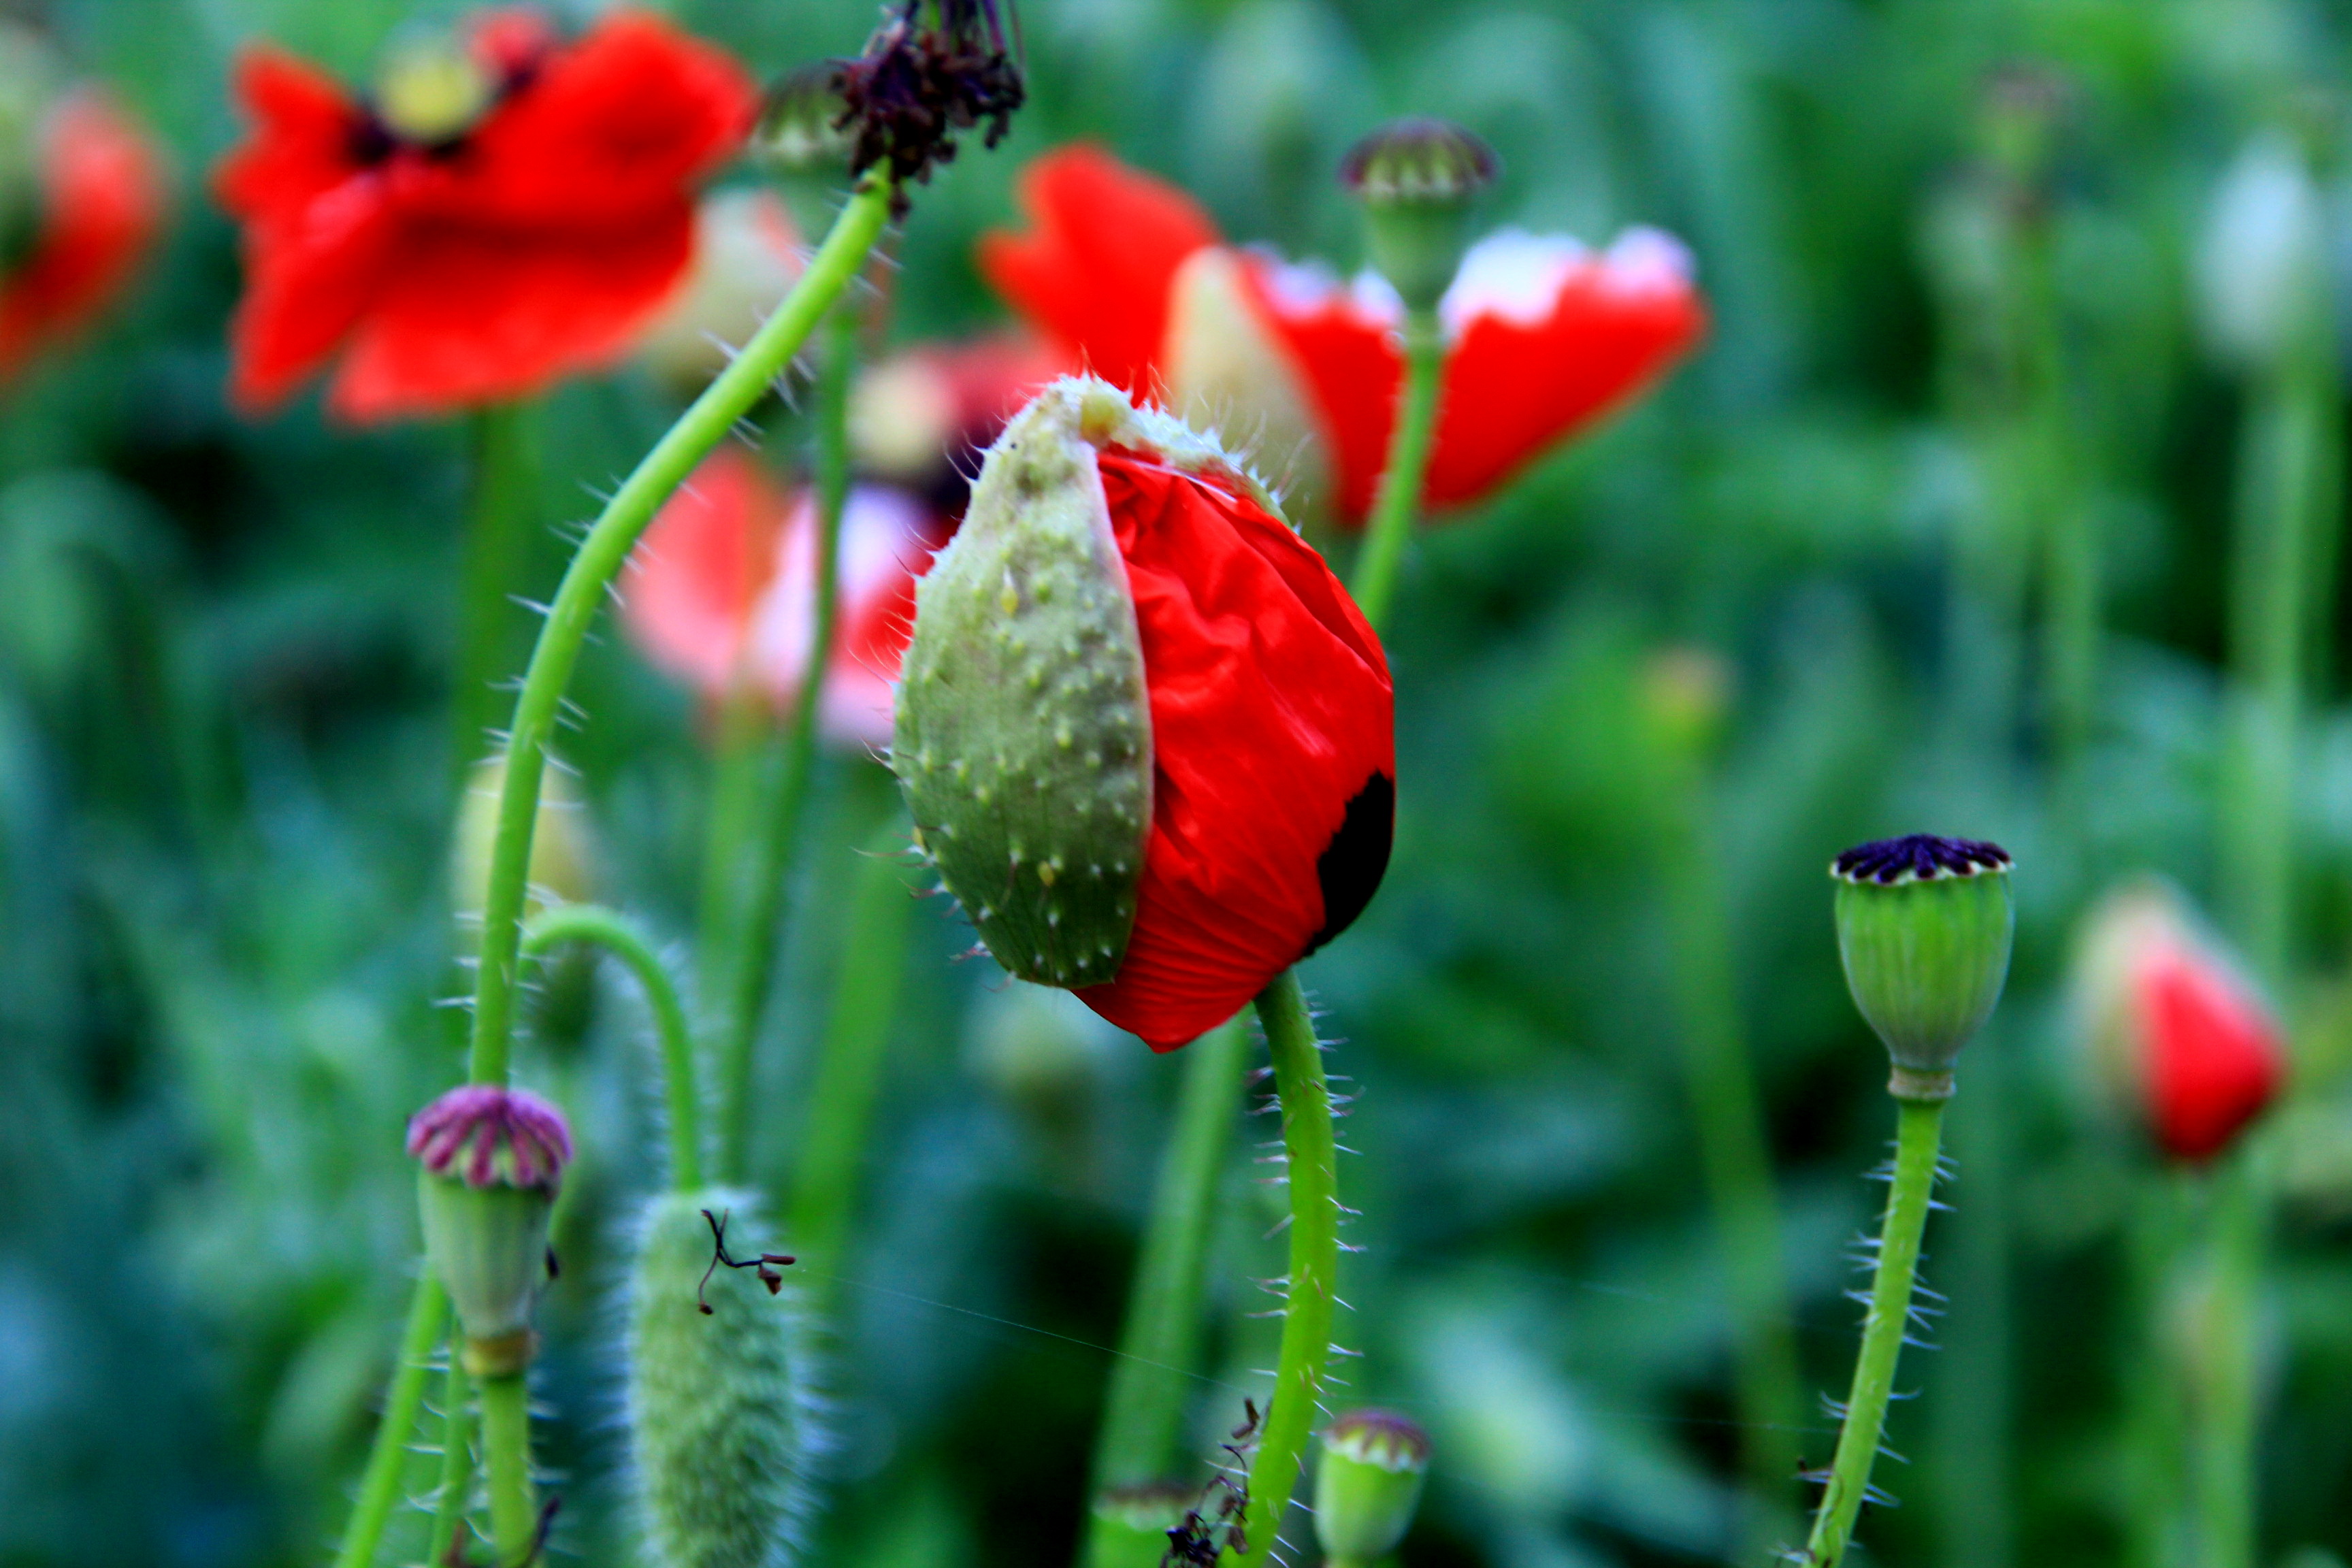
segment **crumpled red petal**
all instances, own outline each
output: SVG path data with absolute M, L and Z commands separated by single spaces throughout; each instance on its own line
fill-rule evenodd
M 646 14 L 613 13 L 571 47 L 553 46 L 529 13 L 494 10 L 476 18 L 471 44 L 501 70 L 530 56 L 522 83 L 452 151 L 400 147 L 373 163 L 361 159 L 362 112 L 335 83 L 291 57 L 258 49 L 240 62 L 237 88 L 257 123 L 254 136 L 223 163 L 216 185 L 224 204 L 244 221 L 248 288 L 232 328 L 232 396 L 250 411 L 275 405 L 348 341 L 352 352 L 330 395 L 332 411 L 354 421 L 436 413 L 532 395 L 562 376 L 607 365 L 663 304 L 692 257 L 691 184 L 733 153 L 757 111 L 754 84 L 727 55 Z
M 1139 395 L 1150 394 L 1168 316 L 1171 285 L 1185 257 L 1219 238 L 1214 224 L 1192 198 L 1179 188 L 1129 168 L 1099 146 L 1078 142 L 1046 153 L 1024 169 L 1016 190 L 1032 226 L 1028 233 L 989 232 L 980 242 L 977 263 L 987 281 L 1079 366 Z
M 1117 980 L 1076 993 L 1102 1016 L 1160 1050 L 1174 1049 L 1238 1012 L 1278 973 L 1352 921 L 1376 885 L 1388 856 L 1394 776 L 1392 686 L 1380 643 L 1320 557 L 1286 525 L 1247 499 L 1136 451 L 1112 447 L 1099 455 L 1105 494 L 1128 573 L 1140 632 L 1153 730 L 1153 809 L 1134 929 Z
M 43 218 L 32 251 L 0 288 L 0 380 L 15 375 L 38 349 L 77 330 L 115 296 L 146 252 L 162 223 L 166 200 L 160 156 L 140 126 L 100 89 L 81 88 L 68 93 L 50 111 L 43 123 L 39 174 Z
M 2147 1088 L 2155 1136 L 2166 1152 L 2183 1160 L 2205 1160 L 2225 1149 L 2276 1094 L 2284 1075 L 2284 1054 L 2274 1028 L 2263 1008 L 2196 954 L 2163 946 L 2144 958 L 2138 977 L 2139 1003 L 2147 1033 Z

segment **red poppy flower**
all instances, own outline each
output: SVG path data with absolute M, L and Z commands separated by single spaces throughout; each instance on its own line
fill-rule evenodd
M 472 119 L 408 132 L 305 63 L 271 47 L 250 50 L 239 65 L 238 89 L 257 129 L 219 170 L 219 196 L 244 224 L 248 287 L 232 328 L 232 395 L 247 409 L 267 408 L 339 353 L 329 406 L 354 421 L 435 413 L 530 395 L 562 376 L 604 366 L 624 353 L 690 264 L 694 235 L 693 184 L 737 150 L 755 115 L 754 85 L 729 57 L 647 14 L 612 13 L 575 42 L 561 44 L 529 12 L 487 11 L 470 26 L 467 60 L 483 80 L 483 104 Z
M 2210 956 L 2190 946 L 2155 942 L 2141 957 L 2134 978 L 2146 1051 L 2145 1087 L 2153 1131 L 2160 1146 L 2174 1158 L 2200 1162 L 2222 1151 L 2273 1100 L 2284 1077 L 2284 1055 L 2275 1023 L 2244 986 Z
M 1067 984 L 1097 1013 L 1162 1051 L 1178 1047 L 1240 1010 L 1278 973 L 1348 926 L 1369 900 L 1387 866 L 1393 811 L 1393 690 L 1381 647 L 1327 565 L 1229 461 L 1165 414 L 1136 411 L 1100 381 L 1057 382 L 1008 427 L 983 469 L 969 521 L 925 580 L 893 755 L 936 863 L 997 957 L 1023 977 Z M 1071 885 L 1129 871 L 1126 847 L 1066 862 L 1054 836 L 1066 827 L 1089 844 L 1141 844 L 1132 896 L 1114 882 L 1103 907 L 1132 910 L 1115 973 L 1088 984 L 1095 935 L 1063 919 Z M 1091 605 L 1088 586 L 1058 586 L 1051 552 L 1023 531 L 1062 527 L 1070 509 L 1106 518 L 1118 559 L 1102 582 L 1103 620 L 1065 628 L 1055 606 Z M 1106 791 L 1105 771 L 1143 752 L 1103 748 L 1097 738 L 1125 733 L 1122 605 L 1131 613 L 1150 736 L 1148 776 Z M 1024 790 L 1041 801 L 1042 840 L 1001 850 Z M 1070 660 L 1055 680 L 1024 652 L 1033 600 L 1035 630 Z M 1148 818 L 1128 815 L 1148 795 Z
M 740 667 L 782 707 L 795 699 L 806 673 L 812 639 L 816 537 L 814 497 L 782 490 L 758 459 L 736 447 L 716 451 L 657 515 L 634 558 L 625 596 L 625 624 L 649 658 L 714 700 L 725 695 Z M 893 689 L 911 623 L 915 578 L 928 564 L 944 532 L 927 508 L 901 490 L 861 485 L 852 491 L 843 519 L 839 560 L 839 620 L 819 717 L 825 732 L 846 743 L 884 744 L 890 737 Z
M 37 353 L 82 326 L 116 295 L 151 244 L 162 221 L 166 198 L 160 157 L 142 128 L 100 89 L 86 87 L 66 93 L 45 115 L 38 131 L 39 219 L 31 251 L 0 283 L 0 380 L 16 375 Z
M 1274 432 L 1286 430 L 1289 408 L 1301 407 L 1324 450 L 1318 458 L 1338 518 L 1353 526 L 1369 512 L 1385 458 L 1402 369 L 1399 301 L 1370 274 L 1351 284 L 1259 254 L 1230 252 L 1215 282 L 1199 276 L 1200 254 L 1216 244 L 1184 194 L 1083 146 L 1048 154 L 1026 170 L 1022 190 L 1034 232 L 984 239 L 979 263 L 991 282 L 1019 310 L 1109 378 L 1135 388 L 1164 380 L 1180 406 L 1197 395 L 1227 417 L 1255 416 Z M 1597 255 L 1569 238 L 1502 231 L 1474 246 L 1440 308 L 1449 341 L 1436 438 L 1423 500 L 1433 510 L 1466 505 L 1484 498 L 1547 448 L 1638 395 L 1698 340 L 1706 320 L 1683 247 L 1657 230 L 1634 229 Z M 1234 366 L 1244 367 L 1258 385 L 1236 386 Z

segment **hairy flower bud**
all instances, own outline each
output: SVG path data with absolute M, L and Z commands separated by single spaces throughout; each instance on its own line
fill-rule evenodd
M 1895 1066 L 1889 1091 L 1904 1099 L 1943 1099 L 1951 1093 L 1951 1069 L 1958 1054 L 1991 1013 L 2005 983 L 2014 923 L 2008 853 L 1990 843 L 1919 835 L 1862 845 L 1837 856 L 1831 871 L 1838 883 L 1835 910 L 1841 957 L 1855 1005 L 1886 1046 Z
M 720 1264 L 715 1222 L 724 1224 L 729 1259 L 756 1256 L 762 1240 L 751 1192 L 708 1190 L 655 1197 L 641 1215 L 627 1295 L 627 1420 L 634 1468 L 634 1494 L 649 1563 L 658 1568 L 778 1568 L 797 1559 L 808 1505 L 813 1461 L 821 1448 L 808 1383 L 800 1308 L 788 1279 L 764 1289 L 761 1276 Z
M 1324 1431 L 1318 1465 L 1314 1502 L 1316 1534 L 1334 1568 L 1365 1568 L 1393 1551 L 1412 1522 L 1431 1457 L 1431 1441 L 1419 1425 L 1394 1412 L 1369 1409 L 1342 1413 Z
M 2221 1153 L 2273 1102 L 2284 1080 L 2285 1065 L 2283 1029 L 2255 985 L 2169 885 L 2148 879 L 2111 892 L 2087 920 L 2075 968 L 2074 1009 L 2102 1078 L 2168 1156 L 2198 1163 Z
M 446 1093 L 410 1120 L 406 1149 L 419 1163 L 420 1211 L 428 1263 L 447 1290 L 466 1334 L 467 1366 L 480 1375 L 511 1374 L 530 1360 L 530 1313 L 549 1277 L 549 1227 L 562 1170 L 573 1155 L 571 1135 L 561 1111 L 535 1095 L 486 1084 L 468 1084 Z
M 1472 132 L 1443 120 L 1416 117 L 1393 121 L 1360 142 L 1343 160 L 1340 183 L 1364 205 L 1367 247 L 1372 266 L 1394 287 L 1410 310 L 1433 310 L 1458 271 L 1468 245 L 1468 222 L 1475 199 L 1497 176 L 1501 165 L 1492 148 Z
M 892 759 L 925 850 L 998 961 L 1018 977 L 1066 988 L 1160 1049 L 1175 1048 L 1236 1012 L 1280 972 L 1350 923 L 1386 868 L 1393 802 L 1392 696 L 1384 655 L 1327 566 L 1281 520 L 1267 491 L 1212 441 L 1098 380 L 1068 377 L 1045 389 L 1006 429 L 988 455 L 964 525 L 919 586 L 916 626 L 904 666 Z

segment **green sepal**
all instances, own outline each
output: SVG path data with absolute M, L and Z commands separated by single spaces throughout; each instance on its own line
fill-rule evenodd
M 551 1186 L 519 1187 L 499 1182 L 475 1188 L 457 1177 L 420 1169 L 418 1192 L 426 1261 L 447 1291 L 467 1338 L 479 1341 L 500 1339 L 528 1330 L 535 1303 L 548 1279 L 549 1233 L 555 1195 Z

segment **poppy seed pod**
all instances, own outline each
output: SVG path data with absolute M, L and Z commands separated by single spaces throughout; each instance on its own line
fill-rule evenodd
M 1394 1412 L 1371 1409 L 1345 1413 L 1333 1421 L 1323 1435 L 1317 1471 L 1314 1508 L 1317 1536 L 1333 1568 L 1364 1568 L 1391 1552 L 1409 1529 L 1417 1507 L 1431 1457 L 1430 1440 L 1420 1426 Z
M 1837 856 L 1831 871 L 1838 883 L 1835 909 L 1841 959 L 1855 1005 L 1887 1047 L 1895 1068 L 1888 1089 L 1899 1099 L 1940 1100 L 1951 1093 L 1951 1068 L 1958 1052 L 1991 1013 L 2006 980 L 2014 921 L 2010 886 L 2011 858 L 2000 847 L 1984 842 L 1918 835 L 1865 844 Z
M 728 1263 L 756 1259 L 763 1244 L 752 1193 L 718 1189 L 662 1194 L 648 1203 L 640 1220 L 626 1298 L 627 1404 L 634 1498 L 649 1563 L 665 1568 L 778 1568 L 797 1559 L 812 1494 L 811 1469 L 823 1444 L 805 1367 L 807 1334 L 788 1273 L 719 1266 L 718 1226 L 724 1223 Z
M 1340 183 L 1363 204 L 1370 261 L 1412 310 L 1433 310 L 1456 274 L 1468 247 L 1468 221 L 1475 200 L 1499 174 L 1499 159 L 1483 140 L 1455 124 L 1431 118 L 1410 118 L 1392 122 L 1358 142 L 1342 162 Z
M 1179 1530 L 1200 1499 L 1200 1489 L 1177 1482 L 1150 1482 L 1110 1488 L 1098 1495 L 1093 1505 L 1093 1515 L 1102 1527 L 1091 1533 L 1086 1568 L 1158 1568 L 1168 1555 L 1171 1531 Z
M 1380 645 L 1325 563 L 1282 520 L 1268 492 L 1210 439 L 1092 377 L 1054 383 L 1013 419 L 987 455 L 965 524 L 918 586 L 916 626 L 903 667 L 892 758 L 924 849 L 997 960 L 1018 977 L 1073 990 L 1098 1013 L 1160 1049 L 1173 1049 L 1234 1014 L 1274 977 L 1350 923 L 1375 890 L 1388 860 L 1393 806 L 1393 692 Z
M 562 1170 L 573 1155 L 571 1136 L 562 1113 L 537 1096 L 488 1084 L 468 1084 L 449 1091 L 411 1118 L 406 1150 L 419 1163 L 420 1208 L 427 1260 L 447 1291 L 466 1334 L 465 1358 L 468 1370 L 484 1376 L 513 1374 L 531 1359 L 530 1314 L 549 1275 L 549 1227 Z

